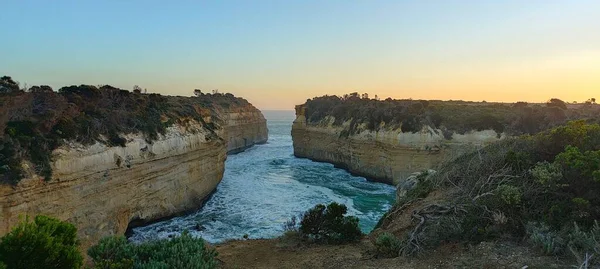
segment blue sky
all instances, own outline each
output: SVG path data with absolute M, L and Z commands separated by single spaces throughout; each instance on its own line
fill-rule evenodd
M 485 0 L 393 1 L 169 1 L 53 1 L 3 0 L 0 13 L 1 51 L 0 72 L 30 85 L 48 84 L 54 87 L 75 84 L 109 84 L 128 89 L 137 84 L 154 92 L 175 95 L 191 95 L 193 88 L 209 90 L 215 88 L 244 97 L 262 109 L 288 109 L 310 97 L 327 94 L 341 94 L 353 91 L 368 92 L 382 97 L 503 101 L 543 101 L 551 97 L 582 101 L 600 89 L 600 1 Z

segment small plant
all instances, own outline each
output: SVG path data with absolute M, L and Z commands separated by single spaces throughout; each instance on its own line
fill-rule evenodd
M 129 243 L 125 237 L 121 236 L 116 236 L 112 237 L 106 237 L 102 239 L 94 246 L 88 249 L 88 255 L 94 260 L 94 268 L 98 269 L 102 268 L 109 269 L 126 269 L 133 268 L 135 255 L 135 246 Z
M 298 218 L 295 216 L 293 216 L 281 226 L 284 226 L 282 227 L 284 231 L 284 232 L 293 231 L 298 231 L 299 227 Z
M 529 241 L 534 245 L 539 247 L 545 254 L 554 255 L 560 254 L 564 249 L 565 243 L 563 239 L 555 232 L 550 229 L 550 227 L 542 223 L 528 223 L 526 227 L 527 232 L 529 235 Z
M 520 204 L 522 194 L 518 187 L 513 186 L 509 185 L 499 185 L 496 190 L 496 191 L 498 195 L 506 205 L 516 205 Z
M 217 254 L 214 249 L 207 247 L 203 239 L 191 237 L 186 231 L 181 236 L 171 239 L 152 241 L 137 245 L 130 243 L 123 237 L 111 237 L 103 239 L 99 243 L 88 250 L 88 253 L 94 262 L 96 268 L 109 269 L 142 268 L 146 269 L 161 268 L 181 268 L 185 269 L 208 268 L 216 268 L 217 263 L 215 258 Z
M 363 235 L 358 225 L 359 219 L 353 216 L 344 216 L 347 212 L 347 206 L 333 202 L 327 206 L 319 204 L 305 213 L 300 224 L 300 233 L 305 237 L 319 242 L 336 243 L 350 242 L 358 240 Z
M 400 251 L 402 247 L 402 241 L 393 235 L 389 233 L 381 233 L 377 238 L 375 242 L 376 250 L 378 256 L 391 258 L 399 256 Z
M 0 264 L 3 263 L 8 268 L 14 269 L 45 268 L 58 268 L 56 269 L 80 268 L 83 262 L 82 256 L 78 249 L 79 243 L 76 236 L 77 231 L 74 225 L 50 217 L 39 215 L 31 222 L 27 218 L 17 226 L 9 233 L 0 239 Z
M 529 223 L 527 226 L 527 232 L 531 243 L 541 248 L 544 253 L 553 255 L 566 254 L 571 254 L 578 264 L 586 263 L 595 266 L 600 265 L 600 260 L 593 258 L 600 255 L 600 227 L 596 221 L 593 226 L 587 231 L 583 230 L 576 223 L 564 227 L 562 231 L 558 232 L 553 230 L 548 226 L 542 223 Z
M 552 163 L 549 163 L 545 161 L 544 162 L 540 162 L 535 165 L 530 171 L 530 173 L 533 177 L 535 179 L 540 183 L 546 185 L 550 185 L 554 184 L 559 181 L 562 177 L 561 170 L 560 172 L 560 167 Z

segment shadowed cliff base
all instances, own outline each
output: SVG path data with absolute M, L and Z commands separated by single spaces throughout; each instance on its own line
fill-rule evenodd
M 298 158 L 309 159 L 309 160 L 321 163 L 327 163 L 331 164 L 336 168 L 344 169 L 352 175 L 366 178 L 370 181 L 384 183 L 392 185 L 394 184 L 388 179 L 383 177 L 379 177 L 376 175 L 360 172 L 362 171 L 352 169 L 351 167 L 344 162 L 333 162 L 327 159 L 322 159 L 314 157 L 310 157 L 294 151 L 294 156 Z

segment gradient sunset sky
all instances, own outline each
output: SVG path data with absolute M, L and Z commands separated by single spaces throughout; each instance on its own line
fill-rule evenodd
M 290 109 L 309 98 L 326 94 L 342 94 L 356 91 L 396 98 L 542 102 L 552 97 L 581 102 L 591 97 L 600 98 L 600 0 L 492 0 L 354 1 L 350 0 L 192 1 L 113 1 L 105 0 L 57 1 L 3 0 L 0 4 L 0 73 L 30 85 L 47 84 L 55 87 L 76 84 L 108 84 L 127 89 L 137 84 L 151 92 L 189 96 L 196 87 L 207 92 L 214 89 L 244 97 L 261 109 Z

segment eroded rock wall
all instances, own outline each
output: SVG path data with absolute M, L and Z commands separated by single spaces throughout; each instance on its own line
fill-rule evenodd
M 332 163 L 355 174 L 386 183 L 396 185 L 399 180 L 415 172 L 431 168 L 443 161 L 453 157 L 463 152 L 503 138 L 504 134 L 498 135 L 494 130 L 474 131 L 463 134 L 453 133 L 451 139 L 446 139 L 441 130 L 436 130 L 426 126 L 418 133 L 404 133 L 398 128 L 394 129 L 382 128 L 378 131 L 363 130 L 353 134 L 348 134 L 348 128 L 349 122 L 340 126 L 333 126 L 334 119 L 330 117 L 316 124 L 307 123 L 304 105 L 296 106 L 296 116 L 292 129 L 293 146 L 295 156 L 313 160 Z
M 7 233 L 25 215 L 34 216 L 42 213 L 77 225 L 83 251 L 105 235 L 124 234 L 130 223 L 141 224 L 180 214 L 198 208 L 221 181 L 228 152 L 237 152 L 255 144 L 267 142 L 266 121 L 259 110 L 250 105 L 221 111 L 218 129 L 211 131 L 197 121 L 187 120 L 169 127 L 166 133 L 149 144 L 141 134 L 124 135 L 127 140 L 125 147 L 110 147 L 101 143 L 86 146 L 75 143 L 69 143 L 53 151 L 53 170 L 52 181 L 46 182 L 25 165 L 28 176 L 15 186 L 0 184 L 0 235 Z
M 252 106 L 244 106 L 227 110 L 223 115 L 225 121 L 223 138 L 227 140 L 227 149 L 228 153 L 238 153 L 256 144 L 261 144 L 267 142 L 268 136 L 268 132 L 266 124 L 266 120 L 261 112 Z

